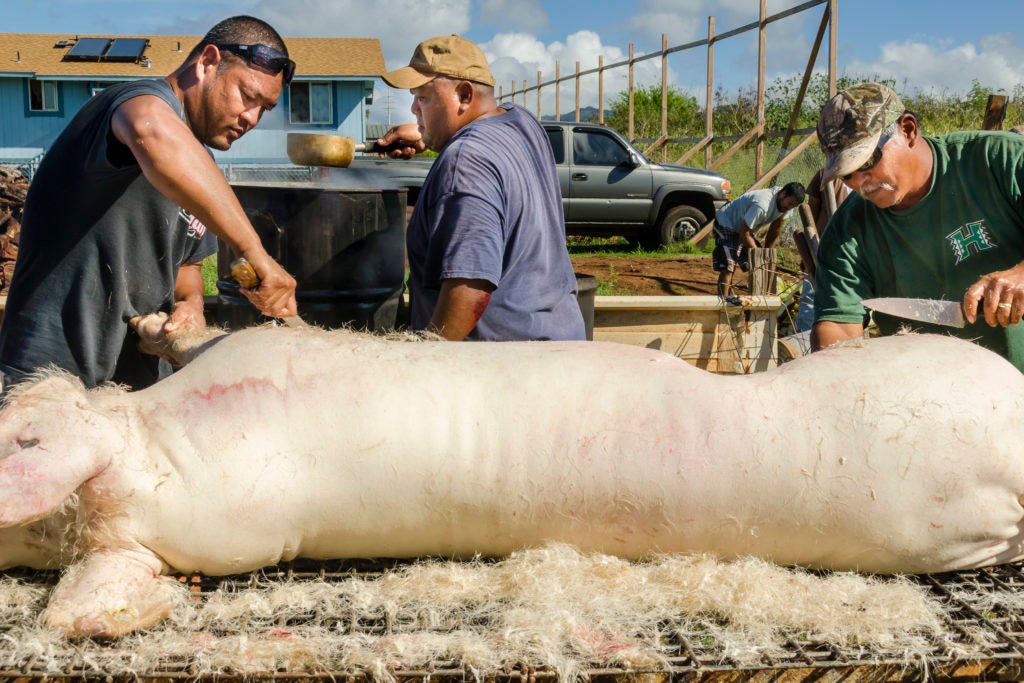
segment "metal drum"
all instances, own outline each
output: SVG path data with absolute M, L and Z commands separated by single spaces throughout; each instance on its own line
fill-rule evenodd
M 406 189 L 346 189 L 315 182 L 240 182 L 231 184 L 267 252 L 297 279 L 298 313 L 306 322 L 328 328 L 347 327 L 378 332 L 394 328 L 402 293 L 405 270 Z M 268 321 L 239 291 L 239 286 L 230 275 L 230 264 L 237 256 L 222 242 L 218 259 L 217 322 L 232 330 Z

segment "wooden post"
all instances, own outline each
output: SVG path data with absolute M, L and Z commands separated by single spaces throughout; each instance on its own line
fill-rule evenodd
M 662 109 L 661 132 L 662 137 L 668 136 L 668 123 L 667 70 L 667 63 L 668 47 L 667 34 L 662 34 L 662 95 Z M 667 144 L 662 146 L 662 163 L 667 162 Z
M 766 30 L 767 26 L 766 20 L 767 12 L 766 4 L 768 0 L 760 0 L 759 44 L 758 55 L 757 102 L 757 118 L 758 122 L 764 121 L 765 109 Z M 760 134 L 757 139 L 756 146 L 755 169 L 755 180 L 761 179 L 763 172 L 764 135 Z
M 538 69 L 537 76 L 537 116 L 538 120 L 542 120 L 542 72 Z
M 755 248 L 750 250 L 750 267 L 748 279 L 748 290 L 751 295 L 774 295 L 777 291 L 777 250 L 768 248 Z
M 838 0 L 829 0 L 828 8 L 830 28 L 829 45 L 829 66 L 828 70 L 829 86 L 829 96 L 832 97 L 837 93 L 837 54 L 838 32 Z
M 801 267 L 803 272 L 813 281 L 814 276 L 816 269 L 816 264 L 815 259 L 807 240 L 804 230 L 795 230 L 793 236 L 794 242 L 801 259 Z
M 795 129 L 809 82 L 827 26 L 828 18 L 828 12 L 827 7 L 822 16 L 817 35 L 812 48 L 791 115 L 780 149 L 777 161 L 782 158 L 788 148 L 792 134 Z
M 628 139 L 632 142 L 635 137 L 634 114 L 634 44 L 630 42 L 629 47 L 628 78 Z
M 813 213 L 810 207 L 806 202 L 800 205 L 800 218 L 808 244 L 812 249 L 812 254 L 814 257 L 814 264 L 817 265 L 817 251 L 820 240 L 820 235 L 818 231 Z
M 604 77 L 603 70 L 603 55 L 599 55 L 598 60 L 598 123 L 603 124 L 604 122 L 604 116 L 603 112 L 604 108 L 604 100 L 603 81 Z
M 575 86 L 575 122 L 580 122 L 580 62 L 576 61 Z
M 1005 118 L 1007 106 L 1007 96 L 991 94 L 989 95 L 985 114 L 982 129 L 988 131 L 995 131 L 1002 130 L 1003 122 Z
M 706 96 L 705 129 L 706 136 L 713 136 L 713 85 L 714 63 L 714 41 L 715 21 L 714 16 L 708 16 L 707 69 Z M 710 144 L 705 147 L 705 168 L 708 168 L 711 164 L 713 156 L 712 146 Z
M 560 75 L 560 62 L 556 61 L 555 66 L 555 121 L 561 121 L 560 108 L 560 84 L 561 80 Z

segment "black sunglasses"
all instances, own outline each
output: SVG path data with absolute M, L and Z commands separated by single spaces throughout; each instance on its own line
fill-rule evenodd
M 871 157 L 860 167 L 854 171 L 841 177 L 842 182 L 848 181 L 855 173 L 866 172 L 870 170 L 879 163 L 883 155 L 882 149 L 889 140 L 896 132 L 898 125 L 898 121 L 892 124 L 885 129 L 880 137 Z
M 253 45 L 241 44 L 214 44 L 218 49 L 230 52 L 244 59 L 248 62 L 269 71 L 275 75 L 283 72 L 284 85 L 288 85 L 293 78 L 296 66 L 295 62 L 279 51 L 264 44 L 258 43 Z
M 883 154 L 881 146 L 876 146 L 871 158 L 860 167 L 854 171 L 841 177 L 844 182 L 848 181 L 855 173 L 870 171 L 881 159 Z

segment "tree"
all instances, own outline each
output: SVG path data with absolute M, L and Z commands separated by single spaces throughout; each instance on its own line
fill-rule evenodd
M 668 134 L 674 137 L 686 137 L 704 134 L 703 112 L 698 106 L 696 98 L 685 93 L 679 88 L 670 85 L 667 93 L 668 111 Z M 662 89 L 660 85 L 645 86 L 634 89 L 634 131 L 633 135 L 635 139 L 654 139 L 661 136 L 662 106 Z M 610 116 L 606 118 L 606 123 L 617 130 L 628 135 L 629 109 L 629 91 L 621 91 L 612 103 Z

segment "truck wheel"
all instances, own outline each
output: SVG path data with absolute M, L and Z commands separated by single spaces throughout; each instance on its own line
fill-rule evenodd
M 692 239 L 708 221 L 707 217 L 699 210 L 689 205 L 679 205 L 668 210 L 664 216 L 658 228 L 658 236 L 662 245 L 667 246 Z M 701 242 L 706 242 L 707 236 Z

